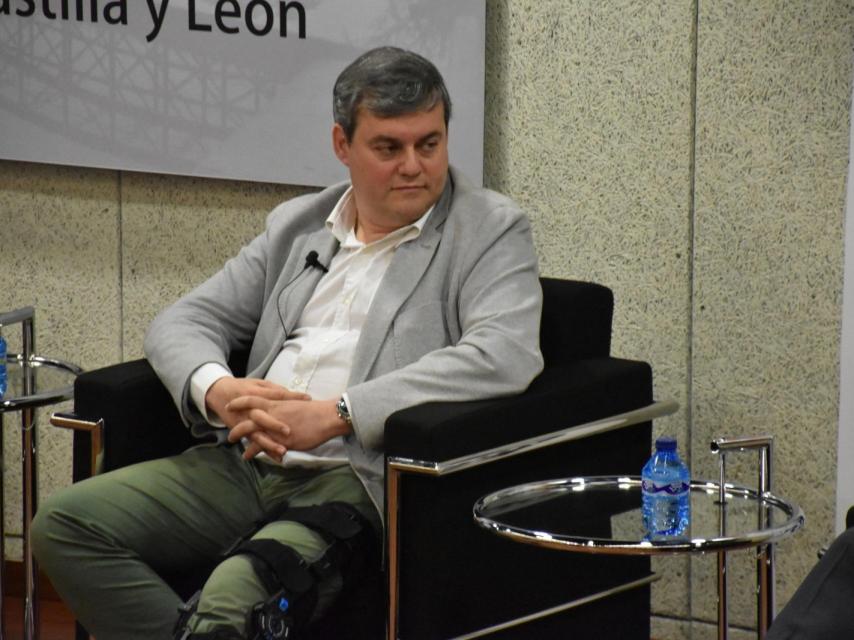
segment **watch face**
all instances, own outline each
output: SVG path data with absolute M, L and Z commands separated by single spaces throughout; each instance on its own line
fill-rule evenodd
M 342 397 L 338 402 L 336 406 L 338 415 L 344 420 L 350 424 L 351 419 L 349 413 L 346 403 Z

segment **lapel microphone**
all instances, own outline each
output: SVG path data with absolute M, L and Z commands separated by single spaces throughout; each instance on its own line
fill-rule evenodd
M 304 268 L 312 267 L 321 269 L 324 273 L 328 273 L 329 269 L 320 262 L 318 258 L 318 252 L 311 249 L 306 256 L 305 260 L 305 264 Z

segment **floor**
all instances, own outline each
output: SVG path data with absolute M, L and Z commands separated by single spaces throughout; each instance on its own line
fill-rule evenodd
M 40 640 L 74 640 L 74 619 L 65 606 L 59 600 L 47 600 L 42 602 L 40 616 Z M 6 597 L 4 601 L 5 627 L 5 640 L 23 640 L 23 602 L 21 598 L 11 597 Z

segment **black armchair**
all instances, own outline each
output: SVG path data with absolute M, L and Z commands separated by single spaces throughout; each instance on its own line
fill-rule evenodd
M 395 413 L 386 423 L 386 560 L 383 571 L 367 577 L 364 587 L 344 598 L 310 634 L 314 638 L 401 638 L 408 640 L 460 637 L 531 638 L 649 638 L 649 559 L 559 553 L 508 541 L 475 526 L 471 505 L 482 495 L 516 483 L 566 476 L 638 474 L 650 452 L 652 418 L 672 412 L 674 403 L 653 403 L 651 369 L 646 363 L 617 359 L 609 356 L 613 299 L 611 291 L 601 285 L 543 278 L 544 306 L 540 340 L 547 366 L 526 392 L 514 397 L 463 403 L 431 403 Z M 92 441 L 103 440 L 102 472 L 139 461 L 180 452 L 192 443 L 169 396 L 145 360 L 137 360 L 82 374 L 75 384 L 75 416 L 54 416 L 54 425 L 74 427 L 74 481 L 92 475 Z M 180 594 L 194 590 L 206 577 L 199 574 L 188 584 L 164 575 Z M 609 513 L 603 508 L 603 526 L 608 526 Z

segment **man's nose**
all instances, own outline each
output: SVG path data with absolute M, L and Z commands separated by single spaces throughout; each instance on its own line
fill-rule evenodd
M 403 156 L 399 168 L 400 174 L 408 176 L 412 176 L 420 174 L 421 170 L 421 162 L 416 149 L 413 147 L 404 148 Z

